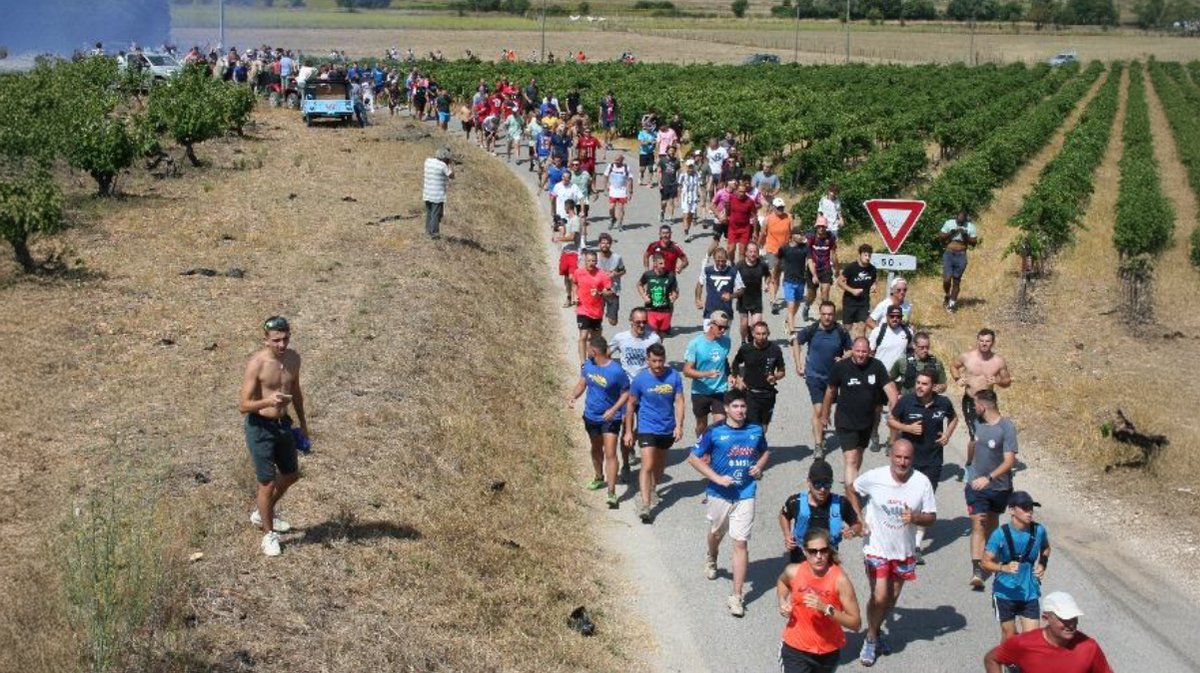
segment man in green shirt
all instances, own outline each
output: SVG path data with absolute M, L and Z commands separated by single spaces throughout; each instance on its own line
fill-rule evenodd
M 896 384 L 902 395 L 913 392 L 917 374 L 927 369 L 932 369 L 935 373 L 933 389 L 935 393 L 943 394 L 947 387 L 947 378 L 943 363 L 936 356 L 931 353 L 931 342 L 929 332 L 921 331 L 914 334 L 912 351 L 894 362 L 889 373 L 891 378 Z

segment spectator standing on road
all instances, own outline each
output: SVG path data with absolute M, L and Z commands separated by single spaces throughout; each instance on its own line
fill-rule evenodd
M 923 371 L 917 375 L 914 392 L 900 398 L 893 406 L 887 425 L 914 447 L 913 468 L 927 477 L 935 494 L 939 484 L 944 460 L 944 449 L 957 426 L 958 420 L 953 405 L 949 399 L 933 391 L 933 372 Z M 922 546 L 926 532 L 923 526 L 917 527 L 914 555 L 918 564 L 922 564 Z
M 813 450 L 815 459 L 823 459 L 825 454 L 824 433 L 827 423 L 822 411 L 830 373 L 836 361 L 852 348 L 852 338 L 844 327 L 836 322 L 833 302 L 824 302 L 819 307 L 818 322 L 804 326 L 794 334 L 791 340 L 791 348 L 797 374 L 804 379 L 812 407 L 811 427 L 813 435 Z M 802 354 L 805 344 L 809 348 L 806 356 Z
M 762 427 L 746 421 L 745 392 L 733 389 L 724 395 L 725 417 L 702 434 L 688 458 L 689 464 L 708 480 L 706 514 L 709 525 L 705 573 L 706 579 L 713 580 L 717 577 L 717 558 L 720 542 L 727 532 L 733 541 L 732 567 L 733 592 L 726 603 L 731 616 L 740 617 L 745 615 L 743 589 L 748 563 L 748 541 L 752 533 L 757 482 L 762 476 L 769 458 L 769 450 Z
M 809 467 L 807 488 L 789 497 L 785 502 L 779 514 L 779 523 L 783 536 L 785 550 L 788 554 L 790 563 L 801 563 L 804 559 L 803 539 L 812 529 L 820 529 L 827 532 L 830 543 L 836 552 L 842 540 L 852 538 L 860 527 L 855 512 L 842 496 L 832 492 L 834 478 L 832 466 L 824 459 L 815 459 Z
M 675 274 L 666 270 L 663 255 L 656 254 L 651 257 L 651 268 L 644 272 L 637 285 L 637 289 L 647 310 L 648 325 L 662 338 L 670 336 L 674 303 L 679 295 L 677 280 Z
M 443 147 L 437 150 L 434 157 L 427 158 L 423 165 L 423 196 L 426 218 L 426 233 L 433 239 L 440 239 L 440 226 L 443 216 L 449 181 L 455 176 L 450 164 L 454 162 L 449 148 Z
M 245 415 L 244 430 L 257 481 L 256 504 L 249 517 L 251 523 L 262 530 L 261 551 L 268 556 L 281 555 L 279 532 L 290 531 L 290 524 L 276 516 L 275 507 L 288 490 L 300 477 L 297 452 L 297 440 L 306 442 L 309 435 L 303 394 L 300 383 L 301 357 L 290 346 L 290 326 L 285 317 L 273 316 L 263 322 L 263 347 L 248 361 L 239 393 L 239 412 Z M 288 407 L 294 407 L 299 424 L 299 437 L 295 432 Z
M 970 221 L 967 210 L 963 209 L 959 211 L 956 217 L 948 220 L 944 223 L 938 235 L 939 240 L 946 246 L 943 256 L 943 290 L 944 294 L 943 307 L 948 311 L 952 312 L 956 310 L 960 289 L 961 280 L 967 265 L 967 249 L 977 244 L 977 234 L 975 224 Z
M 829 230 L 836 238 L 843 223 L 842 210 L 841 203 L 839 197 L 839 186 L 836 184 L 831 184 L 826 193 L 819 201 L 817 214 L 825 217 L 828 224 Z
M 841 649 L 846 643 L 844 629 L 858 631 L 862 622 L 853 585 L 842 570 L 836 548 L 826 530 L 814 528 L 803 537 L 801 543 L 806 560 L 788 565 L 777 581 L 776 588 L 780 614 L 789 619 L 782 634 L 780 650 L 780 669 L 782 673 L 830 673 L 838 667 Z
M 1001 643 L 1019 632 L 1024 633 L 1037 629 L 1039 612 L 1038 605 L 1041 588 L 1051 551 L 1046 528 L 1034 521 L 1034 508 L 1040 506 L 1026 491 L 1010 492 L 1008 504 L 1011 521 L 993 532 L 988 539 L 983 564 L 984 571 L 994 573 L 993 600 L 996 615 L 1001 627 Z
M 832 366 L 822 406 L 820 428 L 828 423 L 833 403 L 838 402 L 834 425 L 845 460 L 844 481 L 848 491 L 854 482 L 862 463 L 862 456 L 879 422 L 879 406 L 886 400 L 890 408 L 898 398 L 895 386 L 888 376 L 887 371 L 878 360 L 870 356 L 867 339 L 861 337 L 853 341 L 850 357 L 838 361 Z M 911 468 L 912 454 L 910 450 L 909 461 Z
M 965 495 L 972 526 L 971 534 L 972 588 L 982 590 L 985 578 L 981 568 L 985 543 L 989 542 L 998 524 L 999 515 L 1010 505 L 1013 492 L 1012 471 L 1017 461 L 1018 441 L 1016 427 L 1010 419 L 1001 416 L 995 391 L 983 390 L 976 397 L 977 416 L 973 433 L 977 439 L 967 457 L 967 481 Z M 1036 620 L 1036 612 L 1031 618 Z
M 1113 673 L 1098 642 L 1078 630 L 1079 618 L 1084 615 L 1073 598 L 1065 592 L 1052 592 L 1042 600 L 1042 614 L 1045 624 L 1042 628 L 1007 639 L 987 653 L 984 660 L 986 673 L 1001 673 L 1003 666 L 1017 666 L 1022 673 Z
M 765 322 L 759 321 L 753 325 L 751 341 L 743 342 L 733 359 L 731 378 L 731 384 L 747 392 L 747 418 L 749 422 L 761 425 L 765 434 L 771 422 L 778 392 L 776 385 L 786 374 L 783 353 L 778 345 L 771 342 L 769 328 Z
M 936 499 L 931 485 L 924 475 L 913 470 L 913 446 L 902 438 L 891 446 L 888 465 L 870 470 L 856 477 L 851 488 L 847 490 L 847 498 L 863 524 L 863 554 L 870 590 L 867 606 L 867 633 L 859 656 L 860 664 L 872 666 L 879 655 L 889 655 L 892 650 L 882 631 L 882 626 L 895 606 L 905 583 L 916 579 L 915 560 L 916 526 L 931 526 L 936 520 Z M 863 498 L 867 500 L 865 514 L 862 503 Z
M 849 328 L 854 336 L 861 336 L 865 334 L 865 325 L 869 318 L 871 307 L 871 291 L 877 279 L 878 273 L 877 269 L 871 262 L 873 247 L 865 243 L 859 246 L 857 259 L 844 266 L 836 280 L 838 287 L 843 290 L 842 302 L 843 316 L 842 322 Z
M 625 444 L 632 444 L 635 439 L 641 451 L 639 486 L 641 501 L 638 514 L 642 522 L 648 524 L 652 522 L 652 509 L 658 502 L 657 485 L 662 481 L 669 449 L 682 438 L 684 415 L 684 390 L 682 378 L 678 372 L 666 365 L 666 351 L 661 343 L 653 343 L 646 348 L 646 367 L 633 380 L 628 401 L 625 428 Z
M 692 379 L 691 401 L 697 437 L 701 436 L 709 425 L 710 414 L 714 424 L 723 421 L 725 409 L 724 395 L 728 390 L 730 340 L 727 334 L 730 322 L 730 315 L 722 311 L 714 311 L 702 333 L 693 338 L 688 344 L 684 358 L 683 377 Z
M 573 409 L 578 398 L 586 393 L 583 420 L 585 429 L 589 435 L 594 478 L 586 487 L 590 490 L 597 490 L 607 486 L 606 502 L 610 509 L 618 509 L 619 503 L 616 493 L 617 469 L 617 441 L 623 422 L 629 391 L 629 381 L 620 365 L 608 357 L 608 344 L 602 336 L 591 336 L 588 342 L 588 357 L 581 367 L 580 376 L 568 400 L 568 408 Z

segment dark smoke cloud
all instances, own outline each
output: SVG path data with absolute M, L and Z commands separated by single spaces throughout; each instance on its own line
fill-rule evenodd
M 10 53 L 25 51 L 52 52 L 67 54 L 101 40 L 109 50 L 126 49 L 131 41 L 148 46 L 157 46 L 169 38 L 170 20 L 168 0 L 0 0 L 0 47 L 6 47 Z

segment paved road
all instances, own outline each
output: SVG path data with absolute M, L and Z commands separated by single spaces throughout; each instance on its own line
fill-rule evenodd
M 758 508 L 750 550 L 745 617 L 739 620 L 726 613 L 725 600 L 731 591 L 728 539 L 721 548 L 719 579 L 708 582 L 703 576 L 706 524 L 701 503 L 704 482 L 685 461 L 686 449 L 694 442 L 689 411 L 683 445 L 671 451 L 662 507 L 652 527 L 641 524 L 636 516 L 636 483 L 619 489 L 623 503 L 618 511 L 603 511 L 607 540 L 624 556 L 637 608 L 660 642 L 651 663 L 663 671 L 778 671 L 777 653 L 783 620 L 775 610 L 774 583 L 784 565 L 777 513 L 784 500 L 803 486 L 812 455 L 808 395 L 790 365 L 769 433 L 772 461 L 759 487 Z M 1038 518 L 1047 525 L 1055 551 L 1045 589 L 1071 591 L 1086 612 L 1081 628 L 1101 642 L 1115 671 L 1200 671 L 1200 657 L 1189 647 L 1200 613 L 1186 598 L 1144 573 L 1135 560 L 1113 555 L 1106 546 L 1104 532 L 1093 531 L 1052 494 L 1038 491 L 1038 477 L 1025 472 L 1016 481 L 1047 505 Z M 876 671 L 982 671 L 981 657 L 998 639 L 998 628 L 990 607 L 989 594 L 969 591 L 969 524 L 960 482 L 953 480 L 949 463 L 964 461 L 966 433 L 962 426 L 947 451 L 947 470 L 938 493 L 938 517 L 918 580 L 908 585 L 886 627 L 896 652 L 876 663 Z M 628 209 L 625 232 L 616 233 L 615 249 L 623 255 L 629 270 L 622 294 L 623 313 L 639 299 L 633 286 L 642 269 L 641 254 L 658 232 L 658 190 L 640 187 Z M 669 362 L 679 362 L 701 319 L 690 298 L 710 238 L 705 237 L 683 245 L 693 263 L 680 280 L 681 294 L 673 320 L 678 333 L 666 341 Z M 842 545 L 843 562 L 862 600 L 867 593 L 858 539 Z M 593 204 L 591 239 L 608 227 L 603 196 Z M 856 669 L 862 634 L 851 634 L 841 662 Z M 576 332 L 572 313 L 563 309 L 564 338 L 573 339 Z M 784 339 L 783 316 L 768 316 L 774 338 Z M 866 453 L 864 470 L 885 464 L 883 453 Z M 842 455 L 835 451 L 829 456 L 840 480 Z M 552 275 L 557 268 L 557 250 L 547 245 Z M 521 165 L 513 170 L 529 185 L 534 179 Z M 624 319 L 616 328 L 605 327 L 606 337 L 628 327 Z M 538 198 L 542 217 L 550 217 L 546 198 Z M 676 239 L 682 243 L 681 225 L 676 224 Z

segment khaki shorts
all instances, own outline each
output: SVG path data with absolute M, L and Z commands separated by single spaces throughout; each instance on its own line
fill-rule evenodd
M 710 495 L 706 508 L 706 517 L 710 523 L 710 532 L 723 535 L 727 532 L 731 538 L 737 541 L 748 541 L 751 535 L 755 511 L 755 498 L 750 498 L 737 501 L 730 501 Z

